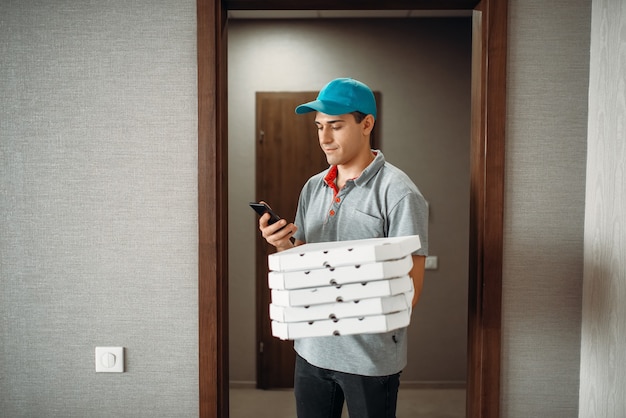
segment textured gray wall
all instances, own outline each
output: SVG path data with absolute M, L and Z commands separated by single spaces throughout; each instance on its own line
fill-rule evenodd
M 195 3 L 188 1 L 95 2 L 7 0 L 0 3 L 0 230 L 0 411 L 7 416 L 197 416 L 197 285 Z M 576 417 L 578 404 L 585 170 L 590 1 L 510 0 L 505 246 L 503 317 L 502 417 Z M 622 399 L 610 373 L 623 363 L 623 356 L 609 357 L 623 351 L 623 322 L 614 324 L 615 338 L 597 358 L 584 351 L 581 371 L 588 380 L 581 388 L 581 418 L 594 408 L 598 416 L 623 416 L 611 401 Z M 623 221 L 623 188 L 605 167 L 618 169 L 624 160 L 623 141 L 611 141 L 616 153 L 600 154 L 590 151 L 589 180 L 604 177 L 599 183 L 613 203 L 596 211 L 588 204 L 588 216 L 613 214 Z M 127 346 L 127 373 L 120 375 L 94 374 L 93 347 L 106 344 Z M 612 301 L 587 299 L 583 333 L 599 316 L 619 308 L 623 293 L 611 288 Z M 597 42 L 607 30 L 616 35 L 624 17 L 593 30 Z M 594 5 L 608 12 L 602 16 L 623 16 L 614 2 L 594 0 Z M 612 357 L 619 362 L 599 376 L 588 372 Z M 596 270 L 587 270 L 588 289 L 605 282 Z M 623 264 L 611 269 L 616 286 L 624 276 Z M 601 120 L 598 107 L 591 107 L 590 127 Z M 612 106 L 610 99 L 592 94 L 592 99 Z M 615 228 L 604 222 L 597 228 L 607 234 Z M 594 148 L 605 135 L 593 134 Z M 594 71 L 610 71 L 609 63 Z
M 577 417 L 580 349 L 580 325 L 583 263 L 583 232 L 584 216 L 590 16 L 590 0 L 564 0 L 548 2 L 537 0 L 509 0 L 509 36 L 508 53 L 504 264 L 503 280 L 502 403 L 502 417 Z
M 626 132 L 624 128 L 624 118 L 626 114 L 626 64 L 624 52 L 626 48 L 626 39 L 623 35 L 626 28 L 626 9 L 622 3 L 610 0 L 594 0 L 592 13 L 587 180 L 585 234 L 585 263 L 582 328 L 579 418 L 598 417 L 616 418 L 626 416 L 626 320 L 626 224 Z
M 198 412 L 197 291 L 197 111 L 195 1 L 147 0 L 137 1 L 7 0 L 0 2 L 0 279 L 0 415 L 9 417 L 194 416 Z M 126 346 L 126 374 L 95 374 L 94 347 L 101 345 Z
M 465 384 L 466 374 L 467 299 L 469 224 L 469 183 L 471 18 L 449 18 L 445 19 L 415 19 L 259 21 L 237 20 L 229 22 L 229 180 L 230 224 L 229 229 L 230 261 L 230 322 L 239 331 L 230 335 L 231 382 L 253 384 L 256 378 L 254 252 L 255 236 L 258 232 L 257 219 L 246 203 L 254 199 L 255 153 L 255 91 L 317 91 L 332 78 L 349 75 L 362 80 L 381 93 L 381 135 L 382 149 L 388 161 L 404 170 L 416 183 L 430 203 L 430 253 L 439 257 L 439 269 L 426 271 L 423 295 L 414 311 L 409 333 L 409 362 L 402 375 L 403 384 L 456 386 Z

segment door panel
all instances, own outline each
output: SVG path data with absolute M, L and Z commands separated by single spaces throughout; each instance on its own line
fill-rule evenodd
M 291 222 L 294 220 L 300 190 L 308 178 L 328 167 L 324 153 L 320 150 L 314 123 L 314 114 L 296 115 L 294 110 L 297 105 L 315 99 L 317 92 L 301 92 L 297 93 L 257 93 L 256 98 L 257 129 L 256 150 L 256 199 L 265 201 L 282 217 Z M 272 337 L 268 309 L 270 301 L 270 293 L 267 283 L 267 256 L 275 250 L 257 233 L 256 252 L 257 337 L 257 387 L 264 389 L 293 387 L 293 376 L 295 357 L 292 341 L 283 341 Z

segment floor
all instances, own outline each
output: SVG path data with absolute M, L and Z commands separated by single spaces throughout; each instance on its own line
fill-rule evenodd
M 398 398 L 397 418 L 465 418 L 465 389 L 400 389 Z M 292 390 L 270 390 L 266 391 L 248 388 L 230 388 L 230 418 L 296 418 L 295 407 Z M 343 417 L 348 417 L 345 406 Z

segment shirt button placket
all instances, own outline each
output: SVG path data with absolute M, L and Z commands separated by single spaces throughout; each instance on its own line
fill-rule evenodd
M 331 210 L 329 211 L 329 215 L 332 216 L 333 216 L 336 214 L 336 210 L 338 210 L 341 200 L 342 199 L 338 196 L 336 196 L 335 195 L 333 204 L 331 206 Z

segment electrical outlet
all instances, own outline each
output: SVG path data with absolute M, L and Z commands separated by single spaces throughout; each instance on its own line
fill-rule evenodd
M 124 372 L 124 347 L 95 347 L 95 360 L 96 372 L 120 373 Z
M 425 262 L 425 269 L 428 270 L 434 270 L 438 269 L 438 257 L 436 256 L 427 256 Z

